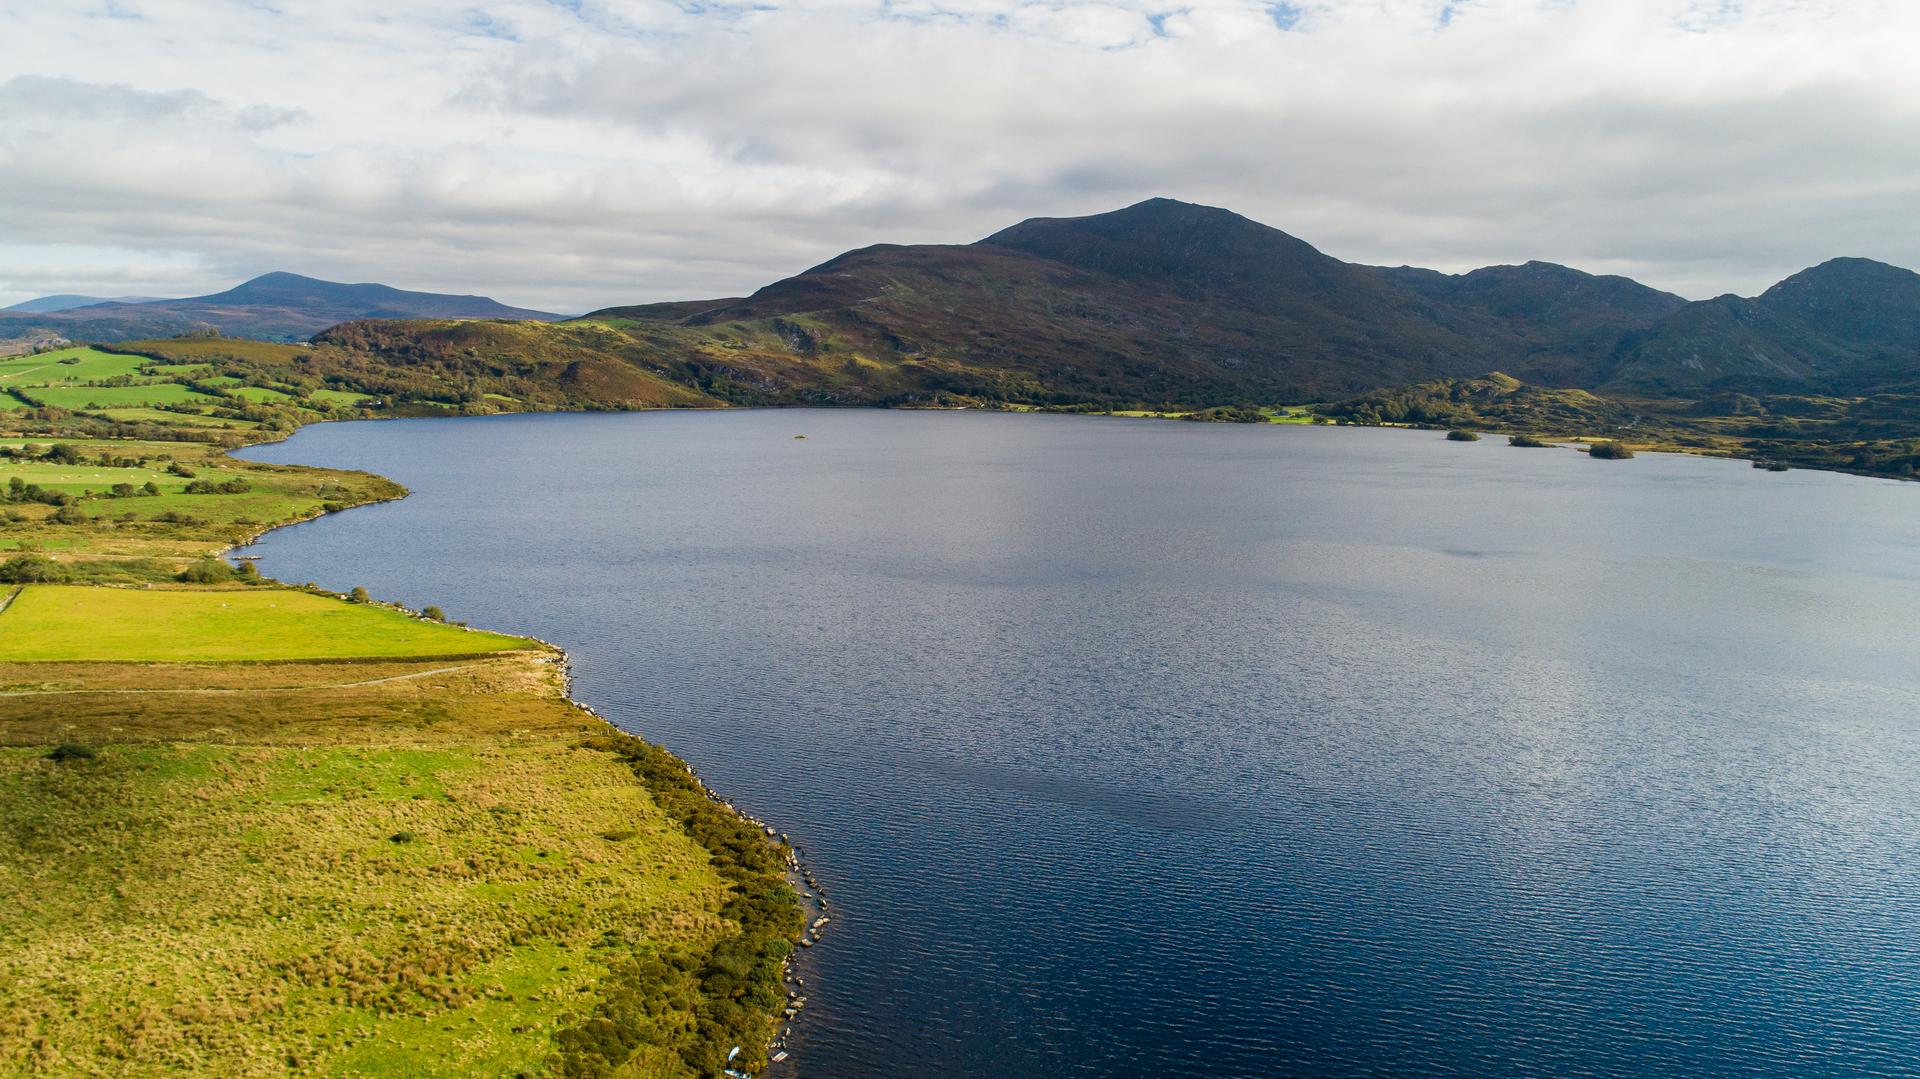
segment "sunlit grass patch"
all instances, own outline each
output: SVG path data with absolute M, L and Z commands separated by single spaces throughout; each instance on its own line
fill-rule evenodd
M 74 410 L 164 404 L 210 404 L 218 400 L 180 384 L 163 382 L 145 385 L 125 386 L 48 386 L 18 387 L 16 391 L 47 405 Z
M 51 385 L 103 379 L 124 375 L 137 375 L 141 366 L 150 362 L 146 357 L 122 355 L 84 347 L 76 347 L 0 362 L 0 385 L 14 386 L 31 385 Z
M 463 655 L 539 647 L 524 639 L 423 621 L 397 610 L 280 588 L 190 590 L 104 588 L 69 585 L 29 585 L 0 616 L 0 659 L 24 662 L 77 661 L 180 662 L 453 655 Z

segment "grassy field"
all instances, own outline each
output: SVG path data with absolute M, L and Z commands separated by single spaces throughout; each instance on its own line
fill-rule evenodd
M 137 374 L 145 362 L 142 358 L 81 347 L 66 349 L 0 362 L 0 385 L 62 385 Z
M 615 734 L 562 698 L 557 666 L 546 656 L 517 653 L 460 664 L 413 660 L 227 666 L 0 662 L 0 973 L 0 1074 L 328 1075 L 709 1074 L 731 1044 L 765 1044 L 772 1006 L 751 1014 L 706 998 L 699 972 L 745 939 L 736 870 L 722 872 L 684 773 L 636 765 L 652 748 Z M 600 1073 L 595 1020 L 632 1001 L 637 986 L 647 1001 L 611 1067 Z M 771 850 L 750 828 L 730 818 L 732 844 Z
M 125 386 L 20 386 L 17 391 L 46 405 L 73 410 L 119 407 L 185 404 L 210 405 L 218 399 L 175 383 L 159 382 L 145 385 Z
M 423 620 L 384 606 L 350 603 L 331 597 L 275 588 L 181 589 L 126 589 L 37 584 L 25 586 L 0 616 L 0 660 L 190 662 L 466 655 L 538 647 L 525 639 L 455 627 Z
M 219 429 L 241 431 L 260 428 L 261 424 L 257 421 L 224 416 L 184 414 L 157 409 L 138 407 L 123 408 L 107 408 L 98 410 L 99 414 L 108 419 L 132 422 L 141 422 L 191 428 Z
M 265 387 L 249 386 L 239 386 L 228 389 L 230 393 L 245 400 L 261 403 L 284 403 L 293 400 L 292 395 L 280 390 Z
M 0 458 L 0 498 L 11 479 L 80 497 L 74 508 L 88 519 L 78 524 L 54 521 L 55 506 L 21 501 L 0 508 L 0 552 L 39 551 L 94 555 L 105 558 L 154 558 L 184 560 L 239 542 L 273 524 L 314 516 L 326 510 L 400 496 L 404 491 L 392 482 L 360 473 L 242 462 L 228 456 L 223 445 L 203 442 L 79 439 L 0 439 L 0 446 L 29 456 Z M 248 489 L 234 493 L 187 493 L 195 479 L 220 485 L 243 480 Z M 158 496 L 108 497 L 117 483 L 139 488 L 150 481 L 161 490 Z M 73 465 L 38 458 L 57 445 L 70 446 L 86 463 Z M 100 464 L 101 460 L 137 462 L 133 466 Z M 175 465 L 192 476 L 167 471 Z

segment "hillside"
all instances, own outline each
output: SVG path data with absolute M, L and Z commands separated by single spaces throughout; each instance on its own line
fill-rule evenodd
M 1920 274 L 1863 258 L 1834 259 L 1789 277 L 1752 299 L 1728 296 L 1689 305 L 1622 344 L 1619 364 L 1607 381 L 1622 389 L 1662 392 L 1737 390 L 1743 392 L 1865 392 L 1914 386 L 1920 378 Z
M 105 342 L 203 332 L 266 340 L 301 340 L 325 328 L 349 320 L 366 318 L 559 319 L 560 315 L 505 306 L 488 298 L 406 291 L 379 284 L 343 284 L 278 272 L 259 276 L 224 292 L 182 299 L 129 302 L 111 301 L 51 309 L 0 312 L 0 339 L 25 336 L 35 330 L 50 331 L 73 340 Z

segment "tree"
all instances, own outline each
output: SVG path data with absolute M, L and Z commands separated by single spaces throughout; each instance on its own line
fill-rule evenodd
M 370 595 L 364 587 L 356 586 L 350 592 L 348 598 L 350 602 L 357 603 L 372 603 Z

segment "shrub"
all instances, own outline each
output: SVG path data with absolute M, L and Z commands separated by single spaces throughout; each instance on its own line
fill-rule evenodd
M 194 478 L 196 474 L 192 469 L 178 462 L 174 462 L 168 466 L 167 472 L 174 475 L 190 479 Z
M 432 621 L 443 622 L 447 620 L 444 611 L 439 607 L 434 605 L 430 605 L 422 609 L 421 616 Z
M 1594 443 L 1590 451 L 1590 456 L 1597 459 L 1629 459 L 1634 456 L 1634 452 L 1619 442 L 1610 441 Z
M 233 568 L 225 562 L 215 558 L 203 558 L 179 573 L 177 579 L 183 582 L 208 584 L 226 582 L 232 580 L 234 573 Z
M 0 563 L 0 583 L 53 583 L 67 580 L 70 575 L 68 568 L 42 555 L 22 554 Z
M 196 479 L 188 483 L 184 489 L 187 494 L 238 494 L 248 492 L 251 488 L 250 482 L 244 479 L 236 479 L 220 482 Z
M 348 601 L 355 603 L 370 603 L 371 599 L 370 595 L 364 587 L 356 586 L 349 592 Z
M 71 505 L 63 505 L 54 512 L 49 519 L 55 523 L 65 525 L 85 524 L 91 520 L 87 515 L 76 507 Z
M 56 762 L 63 762 L 94 759 L 97 755 L 97 751 L 92 747 L 76 743 L 62 743 L 47 754 L 47 759 Z
M 1449 431 L 1446 437 L 1449 441 L 1468 442 L 1480 440 L 1480 435 L 1472 431 L 1461 429 L 1454 429 Z
M 413 832 L 404 830 L 395 833 L 389 837 L 389 841 L 396 844 L 405 844 L 412 843 L 416 838 Z
M 1529 448 L 1545 448 L 1550 446 L 1551 444 L 1531 435 L 1525 434 L 1516 434 L 1509 437 L 1510 446 Z

